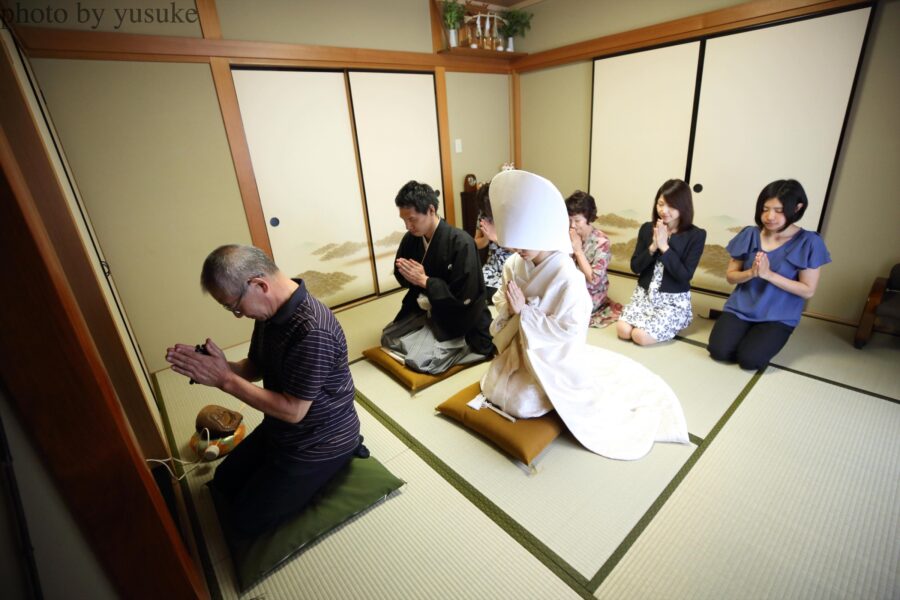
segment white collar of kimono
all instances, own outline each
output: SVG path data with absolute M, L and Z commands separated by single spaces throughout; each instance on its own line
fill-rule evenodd
M 497 174 L 492 180 L 490 186 L 490 199 L 499 245 L 506 248 L 532 250 L 559 251 L 572 254 L 572 246 L 568 231 L 569 227 L 568 215 L 562 195 L 550 181 L 536 174 L 519 170 L 509 170 Z

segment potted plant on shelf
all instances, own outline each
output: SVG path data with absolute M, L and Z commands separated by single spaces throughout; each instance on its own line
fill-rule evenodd
M 465 6 L 453 0 L 441 0 L 441 4 L 443 20 L 448 30 L 449 34 L 448 38 L 450 47 L 457 47 L 458 43 L 458 30 L 463 24 L 465 13 Z
M 511 9 L 501 13 L 500 34 L 507 38 L 506 50 L 510 52 L 514 51 L 514 47 L 513 38 L 519 36 L 524 37 L 527 30 L 530 30 L 530 24 L 533 14 L 519 9 Z

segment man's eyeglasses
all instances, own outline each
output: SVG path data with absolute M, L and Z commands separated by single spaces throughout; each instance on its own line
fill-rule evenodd
M 249 287 L 249 281 L 244 285 L 240 294 L 237 300 L 231 305 L 222 305 L 226 310 L 236 316 L 240 316 L 242 312 L 239 307 L 242 301 L 245 294 Z
M 238 298 L 232 305 L 222 305 L 226 310 L 236 316 L 241 316 L 243 313 L 239 307 L 245 295 L 249 288 L 249 285 L 253 278 L 262 277 L 264 274 L 259 274 L 252 277 L 246 281 Z

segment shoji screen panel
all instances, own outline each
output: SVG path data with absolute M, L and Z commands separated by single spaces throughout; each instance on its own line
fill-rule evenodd
M 867 25 L 870 9 L 866 8 L 712 39 L 707 42 L 690 183 L 702 185 L 703 191 L 694 195 L 696 223 L 708 230 L 707 244 L 724 247 L 740 226 L 753 223 L 755 203 L 760 190 L 773 179 L 794 178 L 802 183 L 811 203 L 800 225 L 808 229 L 817 229 L 834 162 Z M 700 266 L 717 264 L 722 268 L 698 270 L 694 285 L 728 289 L 724 279 L 724 261 L 728 260 L 723 249 L 713 249 L 721 260 L 709 262 L 714 257 L 706 256 Z
M 629 54 L 595 61 L 592 120 L 590 191 L 597 201 L 600 227 L 614 242 L 612 267 L 630 272 L 629 263 L 640 224 L 649 220 L 655 192 L 666 179 L 684 177 L 686 166 L 700 42 L 694 42 L 649 51 Z
M 408 180 L 415 180 L 426 183 L 437 189 L 442 189 L 441 168 L 433 75 L 427 74 L 352 72 L 350 76 L 353 104 L 372 240 L 376 257 L 377 280 L 381 292 L 399 287 L 393 275 L 393 259 L 405 229 L 394 204 L 395 195 Z M 440 214 L 444 214 L 444 199 L 441 195 Z
M 349 107 L 343 73 L 282 71 L 234 70 L 233 75 L 243 121 L 275 261 L 285 273 L 304 278 L 312 293 L 325 303 L 332 306 L 374 293 L 375 289 L 356 164 Z

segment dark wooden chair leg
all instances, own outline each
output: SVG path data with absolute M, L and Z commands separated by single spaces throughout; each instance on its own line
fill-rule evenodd
M 863 348 L 871 338 L 876 319 L 875 310 L 882 300 L 887 284 L 887 278 L 876 278 L 870 291 L 866 304 L 863 309 L 853 343 L 857 349 Z

